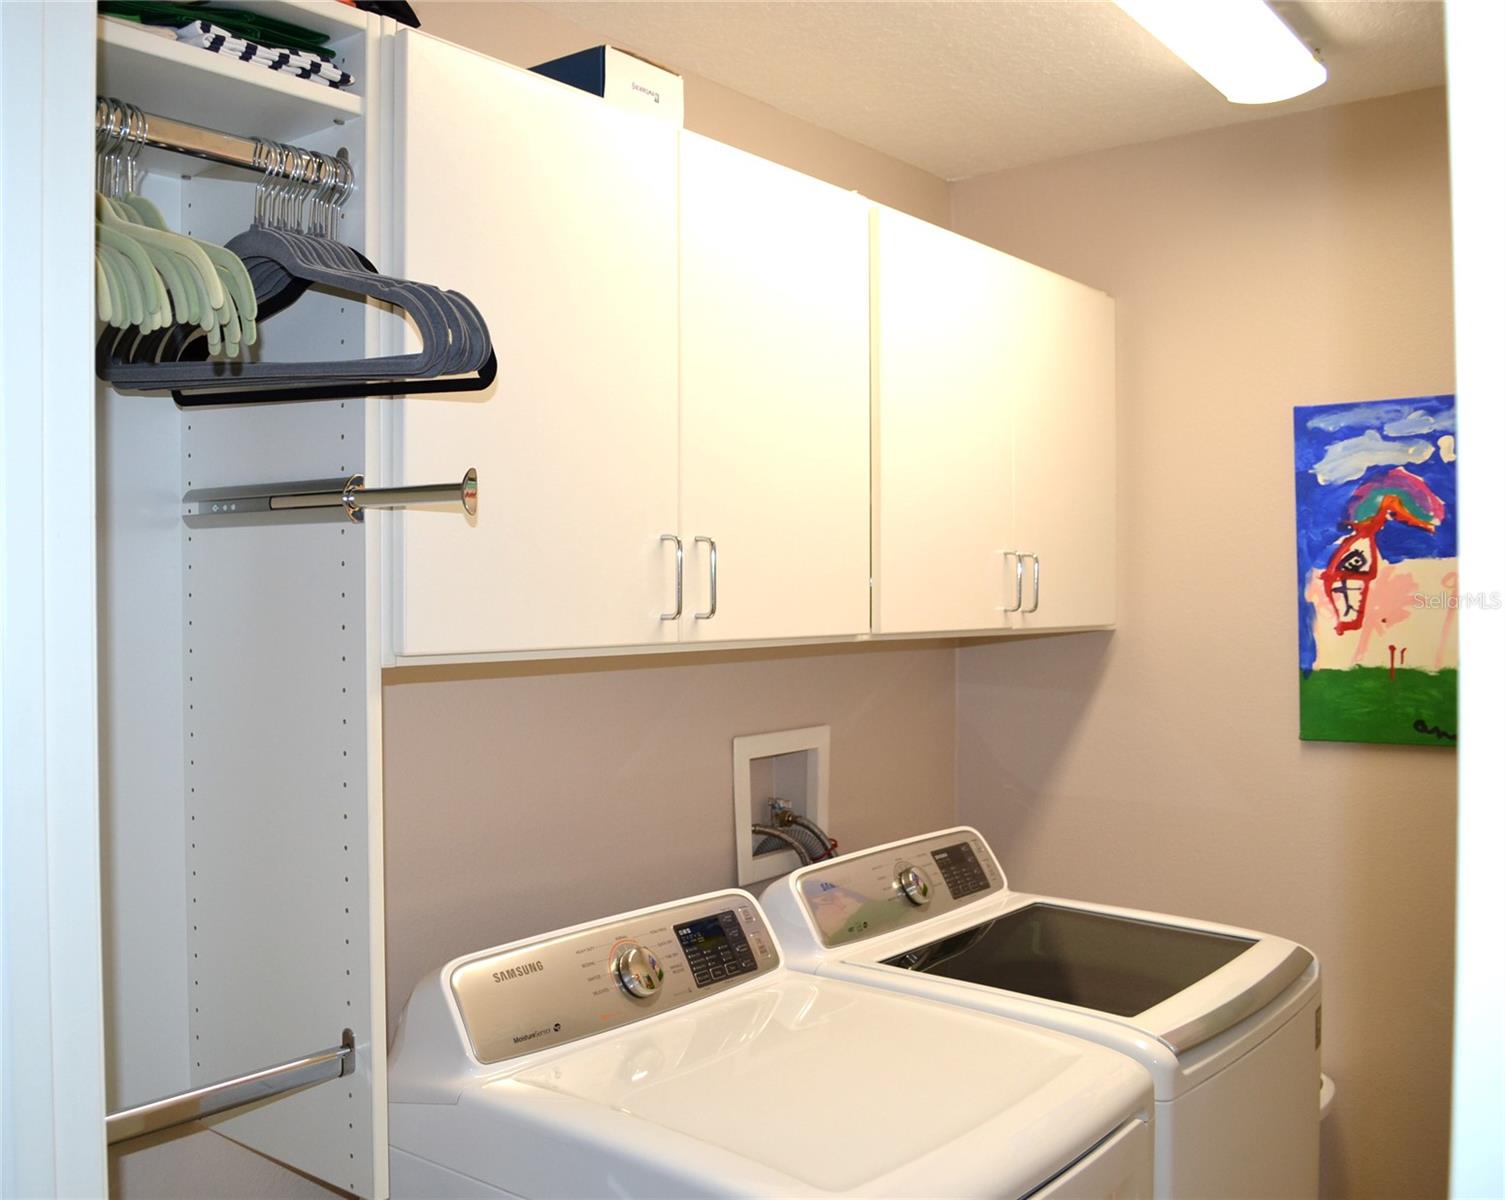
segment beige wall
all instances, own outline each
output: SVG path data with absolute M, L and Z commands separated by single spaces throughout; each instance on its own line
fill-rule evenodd
M 685 77 L 685 126 L 695 131 L 941 225 L 947 224 L 950 203 L 946 182 L 922 170 L 782 112 L 766 104 L 689 73 Z M 486 2 L 482 0 L 420 0 L 413 4 L 426 32 L 525 68 L 603 42 L 587 28 L 519 2 Z
M 1297 736 L 1291 406 L 1445 392 L 1453 385 L 1444 95 L 1432 90 L 1030 167 L 953 186 L 955 228 L 1107 291 L 1118 298 L 1120 431 L 1120 626 L 1114 635 L 1074 635 L 958 651 L 959 814 L 993 839 L 1013 882 L 1025 888 L 1225 920 L 1298 938 L 1320 955 L 1325 971 L 1324 1062 L 1339 1091 L 1323 1140 L 1326 1195 L 1413 1200 L 1445 1193 L 1454 881 L 1455 758 L 1444 749 L 1300 743 Z
M 583 920 L 736 883 L 732 805 L 732 737 L 819 724 L 831 725 L 830 828 L 846 848 L 868 845 L 949 823 L 954 812 L 954 668 L 950 649 L 853 648 L 813 654 L 778 651 L 680 655 L 482 669 L 423 669 L 389 672 L 384 690 L 388 997 L 391 1023 L 417 979 L 453 955 Z

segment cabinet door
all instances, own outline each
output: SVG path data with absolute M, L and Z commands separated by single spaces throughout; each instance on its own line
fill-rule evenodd
M 875 630 L 884 633 L 960 631 L 1002 627 L 1005 609 L 1015 603 L 1012 561 L 1007 560 L 1012 501 L 1009 373 L 1004 334 L 1007 293 L 1006 259 L 999 253 L 913 218 L 881 209 L 874 216 L 874 343 L 875 497 L 874 502 Z
M 1035 560 L 1027 560 L 1023 611 L 1008 618 L 1011 629 L 1053 629 L 1112 624 L 1115 619 L 1116 565 L 1116 483 L 1114 302 L 1105 294 L 1032 265 L 1009 258 L 1009 318 L 1005 325 L 1014 408 L 1014 539 L 1019 549 L 1038 557 L 1038 595 L 1034 593 Z
M 395 415 L 390 469 L 395 483 L 456 479 L 470 465 L 479 472 L 479 514 L 472 528 L 449 513 L 407 512 L 395 533 L 392 640 L 396 655 L 462 654 L 652 643 L 676 640 L 676 623 L 659 619 L 673 599 L 673 552 L 659 537 L 677 530 L 677 131 L 665 124 L 620 112 L 594 97 L 433 38 L 403 34 L 396 48 L 395 264 L 404 275 L 466 293 L 487 319 L 499 364 L 496 385 L 486 393 L 405 400 Z
M 682 637 L 703 640 L 798 638 L 861 633 L 869 629 L 869 423 L 868 204 L 859 197 L 704 138 L 685 133 L 681 145 L 681 528 L 686 544 L 686 590 Z M 696 537 L 716 542 L 716 615 L 696 618 L 710 609 L 710 545 Z

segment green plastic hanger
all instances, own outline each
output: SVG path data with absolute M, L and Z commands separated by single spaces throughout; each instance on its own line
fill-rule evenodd
M 117 282 L 124 299 L 125 321 L 128 326 L 139 325 L 146 320 L 145 305 L 140 283 L 129 259 L 112 245 L 105 248 L 114 269 Z
M 170 318 L 178 322 L 188 322 L 194 320 L 198 305 L 198 295 L 188 277 L 192 273 L 190 268 L 179 263 L 177 256 L 149 245 L 143 247 L 165 287 L 171 301 Z
M 180 288 L 173 293 L 175 317 L 178 323 L 197 325 L 207 332 L 223 320 L 228 309 L 214 310 L 207 287 L 199 271 L 177 250 L 164 249 L 162 243 L 149 243 L 144 246 L 154 263 L 163 274 L 171 291 L 174 275 L 178 280 Z M 150 228 L 140 223 L 140 212 L 123 197 L 114 202 L 118 209 L 125 208 L 121 218 L 142 229 Z M 166 231 L 169 237 L 176 238 L 182 236 Z
M 118 198 L 119 202 L 129 208 L 141 224 L 161 230 L 168 230 L 168 227 L 160 212 L 152 202 L 145 197 L 132 193 L 128 193 Z
M 139 325 L 145 318 L 145 308 L 140 284 L 131 261 L 114 244 L 102 241 L 100 247 L 102 257 L 115 285 L 116 309 L 125 325 Z
M 220 268 L 227 290 L 233 293 L 240 320 L 240 341 L 243 346 L 248 347 L 255 345 L 257 340 L 256 308 L 254 290 L 249 294 L 249 313 L 246 306 L 242 305 L 239 285 L 238 281 L 232 281 L 230 272 Z M 242 261 L 236 256 L 226 251 L 240 267 L 240 274 L 249 285 L 249 276 Z
M 95 260 L 96 313 L 98 319 L 110 325 L 115 326 L 113 306 L 109 280 L 100 257 L 99 251 L 96 246 Z
M 179 254 L 188 261 L 203 279 L 212 309 L 219 310 L 224 308 L 224 289 L 212 264 L 196 242 L 177 234 L 153 229 L 126 221 L 117 214 L 103 196 L 99 196 L 97 207 L 101 222 L 144 245 L 154 245 L 164 250 Z
M 143 307 L 143 319 L 148 320 L 157 312 L 161 299 L 158 292 L 159 277 L 144 247 L 121 230 L 118 219 L 112 220 L 112 210 L 107 198 L 96 194 L 97 240 L 115 249 L 128 260 Z
M 115 204 L 123 219 L 145 227 L 165 232 L 192 242 L 201 249 L 219 272 L 222 283 L 238 289 L 240 283 L 232 277 L 227 279 L 222 258 L 228 254 L 221 247 L 177 234 L 168 228 L 160 212 L 150 200 L 136 194 L 126 194 L 116 199 Z M 201 289 L 194 288 L 191 306 L 178 315 L 179 322 L 203 325 L 199 302 Z M 236 309 L 244 309 L 240 295 L 235 295 Z M 238 265 L 240 261 L 232 255 L 227 255 Z M 223 312 L 218 315 L 223 320 Z
M 214 266 L 223 285 L 227 301 L 225 306 L 215 312 L 225 353 L 233 357 L 239 353 L 241 347 L 256 344 L 256 300 L 254 286 L 245 265 L 237 255 L 221 246 L 167 230 L 161 214 L 149 200 L 135 195 L 125 195 L 118 201 L 131 211 L 121 216 L 190 241 L 199 248 Z M 178 320 L 199 323 L 208 333 L 208 325 L 193 316 L 183 317 Z
M 98 250 L 101 265 L 105 271 L 112 292 L 112 308 L 113 320 L 117 328 L 123 329 L 130 326 L 133 309 L 129 290 L 124 281 L 124 261 L 118 253 L 111 248 L 100 246 Z
M 239 355 L 242 341 L 242 333 L 239 315 L 231 290 L 226 287 L 227 310 L 221 317 L 219 332 L 224 348 L 223 353 L 230 358 Z
M 96 241 L 120 255 L 126 263 L 123 279 L 131 295 L 132 324 L 139 324 L 155 313 L 156 305 L 155 283 L 156 273 L 140 244 L 103 222 L 96 222 Z M 149 301 L 146 294 L 149 286 L 151 290 Z

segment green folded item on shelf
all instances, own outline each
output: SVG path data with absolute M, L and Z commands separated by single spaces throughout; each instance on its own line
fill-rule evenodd
M 206 4 L 199 0 L 185 0 L 175 3 L 164 0 L 98 0 L 99 13 L 148 24 L 167 25 L 177 28 L 196 20 L 209 20 L 233 35 L 268 47 L 299 50 L 327 59 L 333 58 L 328 35 L 254 11 Z

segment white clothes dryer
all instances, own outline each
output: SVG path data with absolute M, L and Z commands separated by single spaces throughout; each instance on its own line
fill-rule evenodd
M 1097 1045 L 1034 1027 L 791 971 L 755 900 L 743 891 L 727 891 L 625 914 L 458 958 L 419 982 L 402 1015 L 390 1055 L 389 1108 L 393 1197 L 707 1197 L 956 1196 L 1043 1200 L 1146 1200 L 1151 1190 L 1153 1105 L 1149 1077 L 1133 1060 Z
M 760 898 L 792 966 L 823 977 L 848 980 L 1050 1028 L 1116 1049 L 1145 1065 L 1155 1083 L 1156 1195 L 1160 1200 L 1310 1200 L 1317 1192 L 1320 1017 L 1319 965 L 1311 952 L 1293 942 L 1244 929 L 1142 911 L 1011 892 L 993 853 L 977 830 L 962 827 L 890 844 L 799 869 L 771 885 Z

